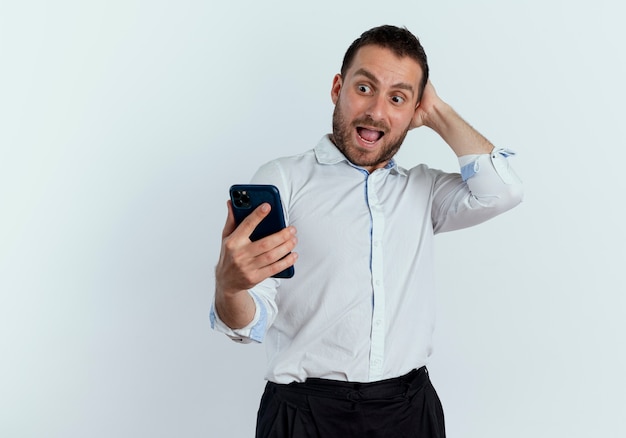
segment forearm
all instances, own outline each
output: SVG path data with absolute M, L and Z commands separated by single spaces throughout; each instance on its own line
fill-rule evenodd
M 215 296 L 215 309 L 220 318 L 226 325 L 232 329 L 237 329 L 245 327 L 254 319 L 256 308 L 254 300 L 247 291 L 240 291 L 233 293 L 227 293 L 223 291 L 218 287 Z
M 494 147 L 489 141 L 459 116 L 453 108 L 443 101 L 440 101 L 431 108 L 425 120 L 425 125 L 436 131 L 451 148 L 458 157 L 473 154 L 486 154 L 491 152 Z

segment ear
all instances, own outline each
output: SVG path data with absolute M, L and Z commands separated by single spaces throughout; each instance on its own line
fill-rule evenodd
M 331 91 L 331 97 L 332 101 L 336 106 L 340 93 L 340 92 L 342 85 L 342 78 L 341 74 L 336 74 L 333 79 L 333 81 Z

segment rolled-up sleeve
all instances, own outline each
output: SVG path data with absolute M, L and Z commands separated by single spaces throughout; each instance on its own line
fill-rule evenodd
M 442 174 L 435 185 L 433 209 L 433 221 L 435 232 L 445 232 L 476 225 L 496 216 L 518 205 L 523 200 L 523 189 L 521 181 L 509 164 L 509 158 L 515 154 L 511 151 L 504 149 L 494 149 L 490 154 L 470 155 L 459 157 L 460 174 Z
M 221 320 L 215 308 L 215 301 L 212 303 L 209 315 L 210 323 L 213 329 L 226 335 L 235 342 L 244 343 L 249 343 L 253 341 L 259 343 L 263 342 L 268 328 L 274 321 L 276 314 L 276 306 L 274 298 L 276 293 L 276 287 L 280 280 L 268 279 L 247 292 L 253 298 L 255 305 L 255 315 L 251 322 L 243 328 L 232 329 Z

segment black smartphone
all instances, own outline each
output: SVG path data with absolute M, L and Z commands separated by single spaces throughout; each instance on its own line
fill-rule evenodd
M 270 213 L 260 222 L 249 238 L 254 241 L 275 233 L 286 227 L 286 225 L 279 191 L 274 185 L 245 184 L 231 185 L 229 192 L 236 224 L 238 225 L 255 209 L 260 205 L 267 202 L 271 207 Z M 278 278 L 289 278 L 293 277 L 295 271 L 293 266 L 292 266 L 272 276 Z

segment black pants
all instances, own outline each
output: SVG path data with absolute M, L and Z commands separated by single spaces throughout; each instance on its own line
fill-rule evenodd
M 371 383 L 357 383 L 333 381 L 322 379 L 309 379 L 305 382 L 282 385 L 267 382 L 258 413 L 256 438 L 305 438 L 309 437 L 330 438 L 348 438 L 352 437 L 367 438 L 381 437 L 402 438 L 445 438 L 443 409 L 435 390 L 430 381 L 427 369 L 423 367 L 402 377 Z

